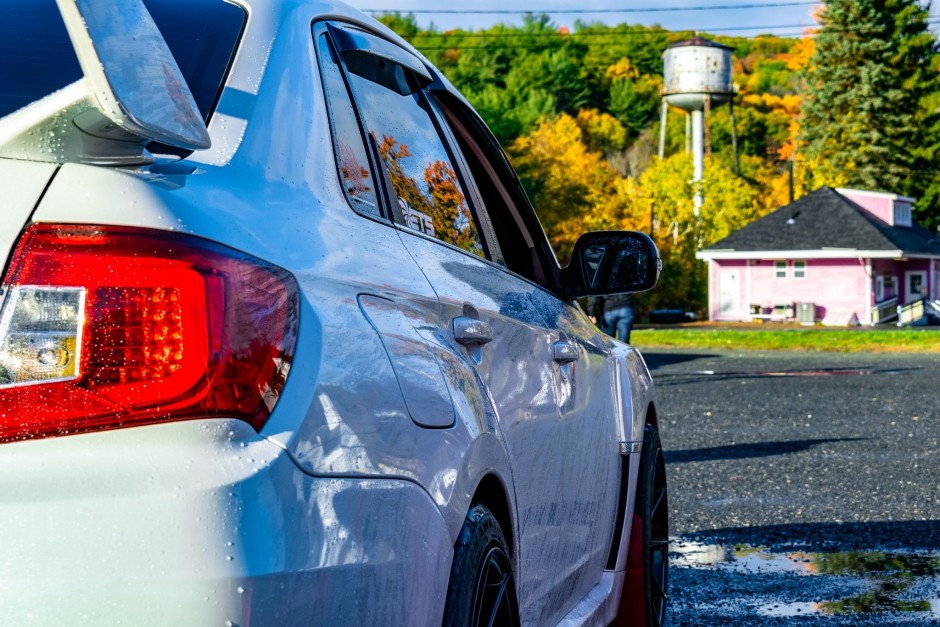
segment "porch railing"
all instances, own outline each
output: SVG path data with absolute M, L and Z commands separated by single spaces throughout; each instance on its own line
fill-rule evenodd
M 898 317 L 898 298 L 895 297 L 884 301 L 873 306 L 871 313 L 871 325 L 876 325 L 891 321 Z
M 897 326 L 907 326 L 921 324 L 925 323 L 926 311 L 926 301 L 922 299 L 903 306 L 897 306 L 897 313 L 898 317 Z

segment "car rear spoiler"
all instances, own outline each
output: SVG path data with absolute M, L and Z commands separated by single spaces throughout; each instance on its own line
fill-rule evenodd
M 205 149 L 211 145 L 208 132 L 190 91 L 164 39 L 141 0 L 56 0 L 84 75 L 82 79 L 0 119 L 0 157 L 60 163 L 77 162 L 104 165 L 131 165 L 151 162 L 152 158 L 144 146 L 153 141 L 188 150 Z

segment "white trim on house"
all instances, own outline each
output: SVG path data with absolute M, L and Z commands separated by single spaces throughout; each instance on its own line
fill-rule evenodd
M 900 250 L 868 250 L 829 248 L 818 250 L 770 251 L 740 251 L 729 249 L 720 249 L 697 251 L 696 258 L 704 260 L 733 260 L 756 259 L 777 261 L 783 259 L 833 259 L 856 258 L 885 259 L 911 258 L 940 259 L 940 256 L 932 254 L 910 254 Z
M 901 201 L 910 203 L 914 203 L 916 199 L 891 193 L 870 191 L 868 190 L 863 190 L 848 188 L 836 188 L 836 191 L 845 196 L 845 192 L 862 195 Z

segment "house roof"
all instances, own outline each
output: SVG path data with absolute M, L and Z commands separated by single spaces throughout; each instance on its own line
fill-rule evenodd
M 914 256 L 940 256 L 940 236 L 918 225 L 909 227 L 889 225 L 832 188 L 823 187 L 751 223 L 701 251 L 698 255 L 703 258 L 719 258 L 727 254 L 755 252 L 819 251 L 827 256 L 838 256 L 838 251 L 854 256 L 864 253 L 873 253 L 877 256 L 909 255 Z

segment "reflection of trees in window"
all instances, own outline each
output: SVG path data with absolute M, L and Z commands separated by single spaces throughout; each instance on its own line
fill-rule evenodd
M 354 150 L 345 141 L 340 141 L 339 148 L 342 176 L 344 188 L 351 199 L 372 204 L 368 198 L 362 196 L 371 196 L 372 188 L 368 185 L 371 174 L 368 168 L 358 160 Z
M 380 155 L 386 166 L 391 183 L 401 203 L 406 223 L 409 227 L 426 233 L 474 254 L 482 256 L 483 252 L 475 224 L 471 216 L 455 172 L 446 161 L 438 160 L 426 165 L 423 173 L 425 192 L 419 182 L 405 171 L 405 160 L 413 156 L 407 145 L 398 143 L 393 136 L 383 135 L 378 145 Z
M 476 228 L 457 180 L 456 174 L 448 163 L 439 160 L 426 166 L 424 177 L 434 206 L 433 221 L 438 237 L 453 244 L 462 249 L 482 256 L 482 250 Z
M 416 181 L 405 172 L 402 162 L 413 156 L 406 144 L 400 144 L 391 136 L 382 135 L 382 140 L 378 143 L 380 155 L 385 164 L 391 183 L 398 198 L 407 206 L 402 209 L 431 216 L 432 209 L 428 200 L 421 191 Z

